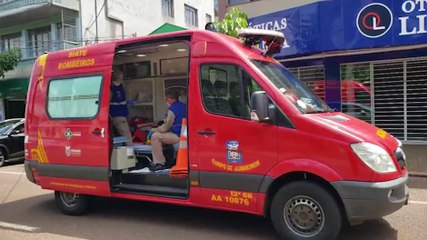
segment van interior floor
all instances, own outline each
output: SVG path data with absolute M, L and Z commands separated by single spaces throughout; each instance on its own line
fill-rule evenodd
M 189 190 L 189 182 L 188 178 L 181 178 L 171 177 L 168 171 L 152 172 L 125 173 L 121 173 L 121 171 L 113 171 L 113 175 L 111 181 L 111 187 L 113 192 L 120 192 L 136 194 L 150 195 L 184 199 L 187 198 Z

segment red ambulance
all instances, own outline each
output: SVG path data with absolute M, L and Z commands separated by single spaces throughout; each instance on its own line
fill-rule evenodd
M 262 30 L 242 30 L 239 39 L 204 30 L 189 30 L 109 42 L 46 54 L 37 59 L 33 68 L 28 93 L 26 110 L 25 165 L 27 179 L 45 189 L 54 190 L 57 203 L 64 213 L 74 215 L 81 214 L 88 208 L 91 196 L 102 196 L 216 209 L 254 214 L 270 218 L 279 235 L 285 239 L 335 239 L 344 223 L 357 224 L 369 219 L 381 218 L 400 209 L 407 201 L 409 195 L 407 185 L 408 176 L 404 153 L 398 140 L 383 130 L 350 116 L 332 111 L 285 68 L 270 56 L 280 50 L 284 37 L 279 33 Z M 149 144 L 136 143 L 132 146 L 123 146 L 112 125 L 109 113 L 111 76 L 118 69 L 124 73 L 124 84 L 127 97 L 137 103 L 129 107 L 129 119 L 139 118 L 151 122 L 161 121 L 167 108 L 164 91 L 172 88 L 180 92 L 180 99 L 187 107 L 186 149 L 164 146 L 164 150 L 172 149 L 172 161 L 186 168 L 177 177 L 167 170 L 157 172 L 143 171 L 152 158 Z M 270 48 L 263 50 L 258 49 L 260 41 Z M 175 160 L 178 151 L 180 158 Z

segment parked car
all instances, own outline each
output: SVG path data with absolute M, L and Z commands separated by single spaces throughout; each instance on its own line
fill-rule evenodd
M 6 162 L 17 161 L 24 161 L 24 128 L 25 120 L 20 118 L 13 118 L 15 119 L 10 119 L 0 122 L 0 167 L 4 165 Z

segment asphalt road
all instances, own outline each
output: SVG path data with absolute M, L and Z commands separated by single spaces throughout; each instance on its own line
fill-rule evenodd
M 22 163 L 0 168 L 0 239 L 15 240 L 26 239 L 37 240 L 64 239 L 68 240 L 87 239 L 95 240 L 152 239 L 160 240 L 165 239 L 205 240 L 216 239 L 226 240 L 245 239 L 252 239 L 275 240 L 279 239 L 268 220 L 256 216 L 203 209 L 152 203 L 100 198 L 96 200 L 91 212 L 83 216 L 65 216 L 56 208 L 53 193 L 42 189 L 28 181 L 25 176 Z M 412 178 L 410 182 L 410 204 L 397 212 L 382 219 L 366 222 L 361 225 L 343 229 L 338 239 L 350 240 L 354 239 L 379 240 L 425 240 L 427 235 L 427 178 Z

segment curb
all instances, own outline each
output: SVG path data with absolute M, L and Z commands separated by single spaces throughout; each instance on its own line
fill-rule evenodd
M 412 172 L 409 172 L 409 176 L 412 177 L 420 177 L 427 178 L 427 173 Z

